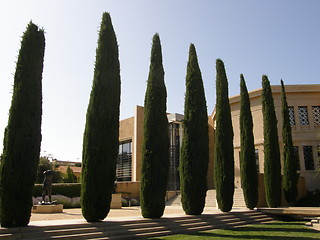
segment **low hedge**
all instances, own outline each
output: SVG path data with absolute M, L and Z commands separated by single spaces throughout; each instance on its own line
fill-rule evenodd
M 53 183 L 52 186 L 52 195 L 61 195 L 72 198 L 76 197 L 80 197 L 81 193 L 81 184 L 79 183 Z M 42 196 L 42 194 L 43 184 L 35 184 L 34 186 L 33 193 L 33 197 L 37 197 Z
M 297 202 L 295 206 L 302 207 L 320 207 L 320 190 L 318 189 L 316 189 L 316 190 L 312 192 L 308 191 L 307 197 L 303 199 L 301 199 Z

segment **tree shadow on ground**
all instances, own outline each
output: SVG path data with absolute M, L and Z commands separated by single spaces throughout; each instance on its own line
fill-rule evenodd
M 260 224 L 256 226 L 244 226 L 226 229 L 221 231 L 220 229 L 208 231 L 195 232 L 191 232 L 182 234 L 183 235 L 198 238 L 202 238 L 206 239 L 210 238 L 215 239 L 249 239 L 270 240 L 279 240 L 277 239 L 286 240 L 309 240 L 320 239 L 318 238 L 298 235 L 294 236 L 284 236 L 278 233 L 283 232 L 290 232 L 306 234 L 309 233 L 317 233 L 320 237 L 319 231 L 309 228 L 296 229 L 295 226 L 301 226 L 303 223 L 296 223 L 284 223 L 285 226 L 282 229 L 281 224 L 277 223 L 269 223 L 262 227 Z M 267 233 L 269 232 L 274 232 L 274 236 Z M 149 238 L 152 239 L 164 239 L 162 238 Z M 291 225 L 293 226 L 293 228 L 287 227 Z M 267 226 L 270 225 L 270 227 Z

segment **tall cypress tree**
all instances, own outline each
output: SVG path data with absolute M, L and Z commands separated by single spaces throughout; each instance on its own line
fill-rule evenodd
M 198 62 L 195 46 L 191 43 L 189 50 L 189 59 L 187 67 L 185 104 L 184 108 L 183 135 L 180 160 L 180 175 L 182 202 L 183 208 L 186 214 L 193 215 L 201 214 L 205 205 L 205 201 L 207 188 L 207 174 L 209 153 L 208 150 L 208 121 L 205 95 L 202 78 Z
M 108 214 L 110 210 L 110 204 L 114 185 L 116 165 L 119 145 L 118 139 L 119 135 L 119 116 L 120 94 L 120 71 L 117 41 L 109 13 L 103 13 L 98 42 L 98 46 L 96 50 L 96 58 L 94 76 L 90 98 L 87 112 L 83 143 L 82 168 L 82 189 L 81 194 L 82 214 L 88 222 L 94 222 L 103 220 Z
M 248 92 L 243 74 L 241 74 L 240 77 L 240 147 L 241 151 L 240 156 L 240 165 L 241 183 L 243 191 L 245 201 L 247 208 L 252 209 L 257 206 L 258 198 L 258 179 L 256 162 L 255 157 L 255 151 L 253 131 L 253 124 L 251 111 L 250 106 L 250 101 Z
M 41 139 L 42 98 L 42 78 L 45 43 L 44 31 L 30 21 L 23 35 L 14 77 L 14 85 L 13 94 L 8 123 L 5 131 L 3 155 L 1 161 L 0 198 L 0 203 L 1 227 L 15 227 L 28 225 L 31 214 L 33 186 L 36 180 L 37 170 L 39 159 Z
M 287 103 L 285 89 L 283 81 L 281 79 L 282 95 L 282 137 L 284 149 L 283 150 L 283 158 L 284 162 L 283 169 L 283 184 L 284 194 L 287 201 L 290 205 L 294 205 L 298 192 L 297 185 L 298 181 L 297 164 L 294 153 L 290 122 L 289 118 L 288 105 Z
M 162 63 L 162 56 L 160 39 L 158 34 L 153 35 L 153 41 L 151 53 L 150 66 L 147 88 L 145 96 L 144 123 L 144 134 L 142 154 L 141 187 L 140 195 L 142 216 L 146 218 L 158 218 L 162 216 L 165 206 L 165 197 L 167 184 L 169 161 L 169 147 L 168 124 L 168 120 L 166 114 L 166 99 L 167 95 L 164 80 L 164 71 Z
M 219 209 L 224 212 L 232 210 L 234 190 L 234 165 L 233 132 L 230 107 L 228 95 L 228 82 L 223 61 L 217 58 L 216 65 L 216 122 L 215 141 L 214 164 L 214 170 L 216 194 L 217 201 Z
M 263 116 L 264 138 L 264 180 L 266 196 L 267 203 L 269 207 L 278 207 L 281 202 L 281 172 L 280 155 L 278 137 L 277 125 L 277 121 L 271 87 L 267 76 L 263 74 L 262 79 L 262 108 Z

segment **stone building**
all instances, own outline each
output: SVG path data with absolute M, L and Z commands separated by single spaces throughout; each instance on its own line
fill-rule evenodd
M 286 85 L 286 94 L 289 107 L 290 120 L 292 128 L 292 134 L 296 158 L 299 163 L 299 173 L 303 178 L 308 190 L 320 189 L 320 173 L 316 171 L 319 169 L 320 141 L 320 84 L 315 85 Z M 127 192 L 131 192 L 133 196 L 138 196 L 142 153 L 143 129 L 143 107 L 136 106 L 134 116 L 120 121 L 119 146 L 119 155 L 117 167 L 117 171 L 118 191 Z M 183 115 L 179 114 L 168 114 L 170 143 L 170 165 L 168 186 L 168 190 L 179 190 L 179 154 L 182 137 L 182 125 Z M 254 134 L 257 166 L 259 173 L 264 174 L 263 161 L 264 157 L 263 152 L 263 122 L 261 98 L 262 89 L 258 89 L 249 92 L 254 126 L 253 130 Z M 240 141 L 240 127 L 239 123 L 240 109 L 240 94 L 229 98 L 230 103 L 234 137 L 235 180 L 235 187 L 241 188 L 239 163 Z M 208 118 L 209 128 L 209 162 L 207 178 L 209 188 L 214 188 L 213 175 L 214 137 L 215 109 Z M 280 147 L 280 151 L 282 154 L 282 130 L 281 107 L 281 86 L 272 86 L 276 114 Z

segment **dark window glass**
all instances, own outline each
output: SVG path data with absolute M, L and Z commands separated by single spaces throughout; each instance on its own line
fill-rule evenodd
M 294 155 L 297 166 L 297 170 L 301 170 L 300 164 L 299 153 L 299 147 L 298 146 L 294 146 L 293 148 L 294 152 Z
M 294 107 L 288 107 L 289 117 L 290 125 L 293 126 L 295 125 L 295 120 L 294 111 Z
M 312 108 L 313 116 L 314 124 L 316 125 L 320 125 L 320 106 L 313 106 Z
M 299 106 L 298 108 L 299 112 L 299 117 L 301 126 L 302 125 L 309 125 L 308 114 L 307 107 L 305 106 Z
M 259 150 L 257 149 L 255 149 L 255 158 L 256 162 L 257 172 L 259 172 Z
M 117 161 L 116 171 L 116 175 L 117 181 L 131 181 L 132 177 L 132 154 L 131 149 L 132 141 L 130 140 L 131 141 L 120 142 L 119 145 L 119 153 Z
M 304 159 L 305 163 L 305 169 L 308 170 L 313 170 L 315 169 L 314 166 L 313 151 L 312 146 L 303 146 Z
M 180 125 L 177 123 L 169 123 L 169 127 L 170 147 L 170 159 L 169 168 L 168 179 L 167 190 L 179 190 L 180 188 L 179 166 L 180 150 Z

